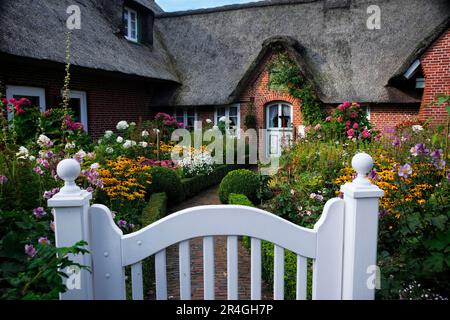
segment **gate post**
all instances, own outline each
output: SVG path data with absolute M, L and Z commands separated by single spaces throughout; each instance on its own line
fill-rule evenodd
M 349 300 L 372 300 L 375 298 L 376 268 L 379 199 L 384 193 L 380 188 L 370 182 L 366 175 L 373 169 L 373 160 L 370 155 L 363 153 L 357 153 L 352 160 L 352 167 L 357 172 L 357 176 L 351 183 L 347 183 L 341 187 L 344 197 L 345 204 L 344 225 L 343 279 L 342 295 L 342 299 Z
M 89 201 L 92 197 L 91 193 L 81 189 L 75 184 L 75 180 L 79 175 L 81 170 L 80 165 L 75 159 L 65 159 L 60 162 L 57 167 L 57 173 L 60 178 L 65 181 L 65 185 L 61 188 L 60 192 L 48 200 L 48 206 L 54 208 L 55 236 L 56 247 L 66 247 L 71 246 L 81 240 L 89 241 L 90 228 L 88 215 Z M 93 285 L 91 273 L 87 270 L 68 269 L 63 271 L 70 277 L 65 280 L 67 291 L 60 294 L 60 300 L 89 300 L 93 299 Z M 69 255 L 70 259 L 75 262 L 88 267 L 92 270 L 91 254 L 85 254 L 83 255 Z

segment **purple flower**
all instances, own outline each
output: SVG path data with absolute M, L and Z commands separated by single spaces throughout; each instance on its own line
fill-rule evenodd
M 393 146 L 399 146 L 401 144 L 399 139 L 397 138 L 396 137 L 392 143 Z
M 46 245 L 50 244 L 50 242 L 47 237 L 41 237 L 38 239 L 38 243 L 41 245 Z
M 0 175 L 0 185 L 1 185 L 5 184 L 8 180 L 8 178 L 4 175 Z
M 26 254 L 30 257 L 34 257 L 36 254 L 36 250 L 32 244 L 27 244 L 27 246 L 26 244 L 24 248 L 25 254 Z
M 446 163 L 443 159 L 439 159 L 439 160 L 432 161 L 433 165 L 438 169 L 441 170 L 445 168 Z
M 377 174 L 376 169 L 374 169 L 368 174 L 368 178 L 373 179 L 371 180 L 377 181 L 379 179 L 379 175 Z
M 129 223 L 128 226 L 129 229 L 132 230 L 135 228 L 135 225 L 131 223 Z
M 53 189 L 49 191 L 45 191 L 43 195 L 44 199 L 48 199 L 47 200 L 52 198 L 55 194 L 56 194 L 61 190 L 58 188 L 53 188 Z
M 46 212 L 43 207 L 38 207 L 33 210 L 33 213 L 37 219 L 41 218 L 46 215 Z
M 117 223 L 120 228 L 125 228 L 127 226 L 127 222 L 124 220 L 119 220 Z
M 443 152 L 441 149 L 437 149 L 437 150 L 432 151 L 430 154 L 431 157 L 436 159 L 440 159 L 442 155 L 442 151 Z
M 39 165 L 44 167 L 47 168 L 49 167 L 49 164 L 47 160 L 45 159 L 39 158 L 38 157 L 37 162 Z
M 43 174 L 44 176 L 44 173 L 41 168 L 40 166 L 37 166 L 33 168 L 33 171 L 42 176 Z
M 386 216 L 388 213 L 386 209 L 382 209 L 380 210 L 379 211 L 379 217 L 380 219 Z
M 448 172 L 447 175 L 447 179 L 450 183 L 450 172 Z
M 401 165 L 398 171 L 398 175 L 401 177 L 407 178 L 408 176 L 412 174 L 412 167 L 408 164 L 406 164 L 402 166 Z

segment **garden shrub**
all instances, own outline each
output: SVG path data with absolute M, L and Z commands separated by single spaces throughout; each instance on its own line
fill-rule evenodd
M 241 205 L 245 206 L 254 207 L 253 203 L 250 201 L 246 195 L 240 194 L 230 193 L 228 200 L 228 203 L 232 205 Z
M 171 204 L 175 204 L 180 202 L 185 199 L 184 192 L 182 183 L 180 178 L 175 171 L 169 168 L 160 167 L 156 167 L 151 170 L 152 179 L 152 183 L 149 187 L 150 193 L 157 193 L 164 192 L 167 194 L 168 200 Z
M 259 187 L 259 181 L 257 173 L 247 169 L 240 169 L 229 172 L 222 181 L 219 188 L 219 196 L 222 203 L 227 203 L 230 193 L 234 193 L 243 194 L 247 196 L 251 202 L 255 202 L 257 199 L 257 191 Z
M 167 196 L 165 192 L 155 193 L 151 195 L 147 205 L 142 211 L 141 222 L 141 227 L 145 227 L 162 218 L 166 215 L 167 211 Z

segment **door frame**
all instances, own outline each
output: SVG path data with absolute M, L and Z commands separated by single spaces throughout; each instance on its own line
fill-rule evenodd
M 280 100 L 282 101 L 273 101 L 265 105 L 264 115 L 265 119 L 264 118 L 266 131 L 265 140 L 265 149 L 266 155 L 267 157 L 271 156 L 275 156 L 270 154 L 270 141 L 269 134 L 270 130 L 278 129 L 278 133 L 282 134 L 286 132 L 290 132 L 292 138 L 293 132 L 293 126 L 294 118 L 293 105 L 290 103 Z M 269 122 L 270 124 L 269 113 L 269 108 L 273 106 L 278 104 L 278 111 L 280 115 L 280 109 L 282 105 L 286 105 L 290 107 L 291 120 L 290 125 L 291 123 L 291 128 L 280 128 L 280 125 L 278 125 L 278 128 L 274 128 L 270 129 Z M 279 146 L 279 148 L 280 154 L 276 156 L 282 155 L 281 154 L 281 144 Z M 281 138 L 279 136 L 279 142 L 280 144 L 281 142 Z

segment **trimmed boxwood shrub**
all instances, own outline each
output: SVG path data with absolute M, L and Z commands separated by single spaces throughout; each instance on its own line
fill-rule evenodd
M 248 199 L 248 197 L 242 194 L 238 194 L 232 193 L 229 195 L 228 202 L 229 204 L 234 205 L 240 205 L 245 206 L 254 207 L 253 203 Z
M 151 169 L 152 181 L 150 185 L 150 193 L 156 193 L 165 192 L 167 195 L 169 203 L 175 204 L 181 202 L 184 198 L 184 192 L 180 178 L 175 171 L 169 168 L 161 167 L 156 167 Z
M 230 193 L 244 194 L 248 197 L 250 201 L 255 202 L 257 199 L 257 191 L 259 187 L 259 182 L 258 175 L 254 172 L 250 170 L 246 169 L 235 170 L 228 173 L 222 181 L 219 188 L 219 197 L 222 203 L 227 203 Z
M 167 207 L 167 196 L 165 192 L 157 193 L 152 194 L 148 202 L 147 206 L 143 209 L 141 219 L 141 227 L 145 227 L 162 218 L 166 215 Z

